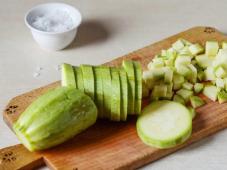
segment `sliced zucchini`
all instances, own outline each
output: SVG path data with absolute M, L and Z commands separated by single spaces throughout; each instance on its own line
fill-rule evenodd
M 111 77 L 110 68 L 105 66 L 99 66 L 99 68 L 101 71 L 103 87 L 104 97 L 103 107 L 104 117 L 107 118 L 111 119 L 111 102 L 112 90 Z
M 134 107 L 135 109 L 135 73 L 133 63 L 132 61 L 128 61 L 124 60 L 122 63 L 122 65 L 125 70 L 127 74 L 128 80 L 128 96 L 130 100 L 128 100 L 128 114 L 135 114 L 134 111 L 135 113 Z
M 204 50 L 204 49 L 200 44 L 196 43 L 197 44 L 193 44 L 189 46 L 189 50 L 192 55 L 197 55 L 203 52 Z
M 227 92 L 225 91 L 220 91 L 218 94 L 218 102 L 221 104 L 227 102 Z
M 120 78 L 121 96 L 121 116 L 120 116 L 122 121 L 126 121 L 127 119 L 128 102 L 128 88 L 127 75 L 124 69 L 119 69 Z M 140 106 L 141 108 L 141 105 Z
M 185 81 L 183 76 L 178 74 L 174 74 L 173 79 L 173 89 L 176 90 L 180 89 L 182 86 L 182 85 L 184 82 Z
M 208 68 L 206 67 L 212 66 L 212 63 L 214 59 L 214 57 L 211 57 L 204 54 L 200 54 L 202 55 L 198 55 L 195 57 L 195 61 L 196 60 L 198 65 L 203 68 Z
M 80 67 L 74 67 L 74 72 L 77 86 L 77 90 L 78 89 L 83 92 L 84 92 L 84 83 L 83 78 L 82 71 Z
M 197 108 L 205 104 L 205 103 L 200 97 L 196 96 L 191 96 L 190 99 L 191 106 L 194 108 Z
M 94 75 L 93 66 L 87 65 L 81 65 L 80 67 L 82 71 L 84 84 L 85 93 L 90 96 L 93 101 L 94 101 L 95 97 L 95 82 Z
M 104 102 L 104 95 L 103 84 L 102 80 L 103 82 L 102 73 L 102 69 L 101 69 L 98 67 L 94 67 L 93 72 L 94 70 L 95 86 L 95 100 L 94 100 L 95 102 L 98 107 L 98 114 L 99 118 L 104 118 L 104 113 L 103 109 L 104 107 L 103 108 Z
M 165 83 L 171 83 L 173 78 L 173 70 L 168 67 L 167 67 L 165 71 L 164 80 Z
M 121 90 L 120 79 L 119 72 L 116 70 L 111 68 L 111 74 L 112 80 L 111 85 L 112 83 L 111 96 L 111 120 L 116 121 L 120 121 L 121 115 Z
M 217 96 L 219 91 L 217 87 L 213 85 L 205 85 L 204 89 L 203 90 L 203 94 L 207 97 L 213 101 L 216 101 L 217 100 Z
M 134 107 L 135 106 L 134 110 L 136 114 L 140 114 L 141 112 L 142 95 L 142 71 L 141 64 L 139 62 L 133 61 L 133 64 L 135 72 L 135 81 L 136 79 L 135 84 L 135 103 Z
M 163 100 L 161 101 L 156 101 L 152 103 L 143 109 L 142 113 L 139 117 L 136 124 L 137 130 L 138 135 L 143 142 L 148 145 L 151 146 L 164 149 L 164 148 L 168 148 L 173 147 L 184 142 L 190 137 L 192 129 L 192 120 L 191 115 L 188 109 L 183 105 L 176 102 Z
M 217 55 L 219 48 L 218 42 L 216 41 L 207 41 L 205 45 L 205 52 L 207 56 L 213 56 Z
M 215 69 L 215 73 L 216 77 L 221 78 L 225 78 L 227 74 L 226 70 L 221 66 L 218 66 L 216 70 Z
M 190 82 L 187 82 L 183 83 L 182 87 L 185 89 L 190 90 L 194 89 L 193 88 L 193 84 L 189 83 Z
M 205 80 L 207 81 L 211 81 L 215 80 L 214 68 L 212 67 L 207 67 L 207 68 L 204 72 L 205 76 Z
M 176 50 L 177 51 L 179 51 L 185 46 L 183 41 L 180 39 L 178 40 L 174 43 L 172 44 L 172 48 Z
M 73 67 L 69 64 L 64 63 L 63 65 L 62 63 L 61 70 L 61 79 L 62 77 L 61 84 L 62 86 L 73 87 L 77 88 L 75 87 L 77 87 L 74 73 Z
M 194 86 L 194 91 L 195 93 L 199 93 L 203 90 L 204 86 L 202 83 L 196 83 Z
M 161 84 L 163 85 L 155 85 L 152 91 L 152 97 L 153 99 L 158 98 L 165 97 L 167 93 L 167 85 Z
M 194 91 L 185 89 L 181 89 L 179 90 L 175 93 L 182 97 L 185 101 L 186 102 L 188 102 L 190 98 L 193 94 L 193 92 Z
M 218 88 L 224 89 L 225 87 L 225 80 L 220 78 L 216 78 L 216 79 L 215 83 Z

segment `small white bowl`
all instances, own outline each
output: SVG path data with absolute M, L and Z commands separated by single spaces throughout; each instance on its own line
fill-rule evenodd
M 28 27 L 30 30 L 35 40 L 42 48 L 55 51 L 63 49 L 69 45 L 74 39 L 76 35 L 78 26 L 81 24 L 82 18 L 80 13 L 77 9 L 72 6 L 66 4 L 60 3 L 45 3 L 47 4 L 43 4 L 36 6 L 30 10 L 29 10 L 25 16 L 25 22 Z M 57 32 L 49 32 L 40 30 L 36 28 L 32 25 L 32 23 L 36 17 L 44 15 L 51 11 L 55 11 L 53 10 L 62 10 L 67 11 L 67 12 L 71 18 L 73 23 L 73 26 L 69 29 L 65 31 Z

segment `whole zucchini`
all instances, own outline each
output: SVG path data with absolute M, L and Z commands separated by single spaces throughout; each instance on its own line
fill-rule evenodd
M 38 98 L 23 112 L 17 121 L 13 126 L 13 128 L 20 141 L 31 151 L 41 150 L 49 148 L 57 145 L 71 138 L 95 123 L 97 118 L 97 110 L 96 106 L 89 96 L 74 88 L 64 87 L 58 87 L 58 88 L 51 90 Z

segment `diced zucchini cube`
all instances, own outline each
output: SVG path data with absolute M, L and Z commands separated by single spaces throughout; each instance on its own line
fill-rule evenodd
M 205 75 L 204 71 L 198 71 L 197 76 L 198 80 L 201 81 L 205 80 Z
M 205 104 L 205 103 L 200 97 L 196 96 L 191 96 L 190 98 L 190 102 L 193 108 L 197 108 Z
M 178 40 L 174 43 L 172 44 L 172 48 L 176 50 L 177 51 L 181 50 L 184 46 L 185 46 L 183 41 L 180 39 Z
M 216 77 L 221 78 L 223 78 L 227 75 L 225 70 L 222 66 L 218 66 L 218 67 L 215 71 L 215 73 Z
M 204 86 L 202 83 L 196 83 L 194 86 L 194 91 L 195 93 L 199 93 L 203 90 Z
M 195 57 L 195 61 L 196 60 L 198 65 L 203 68 L 208 68 L 206 67 L 212 66 L 212 63 L 214 59 L 214 57 L 210 57 L 204 54 L 200 54 L 202 55 L 198 55 Z
M 223 103 L 227 102 L 227 92 L 225 91 L 220 91 L 218 94 L 218 100 L 220 104 Z
M 144 71 L 142 77 L 143 75 L 143 80 L 145 85 L 146 85 L 147 88 L 152 89 L 155 83 L 154 76 L 153 78 L 153 73 L 150 71 Z
M 217 96 L 219 91 L 217 87 L 213 85 L 205 85 L 204 89 L 203 90 L 203 94 L 207 97 L 213 101 L 216 101 L 217 100 Z
M 217 41 L 207 41 L 205 45 L 205 54 L 208 56 L 213 56 L 217 55 L 219 49 L 219 45 Z
M 187 76 L 191 75 L 192 72 L 191 71 L 187 66 L 181 65 L 176 67 L 177 73 L 185 77 L 189 77 Z
M 182 87 L 185 89 L 190 90 L 194 89 L 193 88 L 193 84 L 189 83 L 190 82 L 187 82 L 183 83 Z
M 185 101 L 185 102 L 189 101 L 190 97 L 193 95 L 193 91 L 191 90 L 183 89 L 181 89 L 179 90 L 175 93 L 182 97 Z
M 165 69 L 164 82 L 167 83 L 171 83 L 173 78 L 173 70 L 172 69 L 168 67 L 168 68 Z
M 178 74 L 174 74 L 173 79 L 173 89 L 176 90 L 180 89 L 182 86 L 182 85 L 184 82 L 185 81 L 183 76 Z
M 159 97 L 157 98 L 161 97 L 165 97 L 167 93 L 167 86 L 165 85 L 155 85 L 152 91 L 152 98 L 156 98 Z
M 178 55 L 175 61 L 175 65 L 176 67 L 184 65 L 187 65 L 191 63 L 191 57 L 186 55 Z
M 220 49 L 218 52 L 218 53 L 214 61 L 213 60 L 213 64 L 212 64 L 215 69 L 219 66 L 223 66 L 223 67 L 227 68 L 227 49 Z
M 190 51 L 188 46 L 186 46 L 182 48 L 178 53 L 179 55 L 183 55 L 192 56 L 192 53 Z
M 225 80 L 220 78 L 217 78 L 215 82 L 216 86 L 222 89 L 226 88 L 225 87 Z
M 200 44 L 196 43 L 197 44 L 193 44 L 189 46 L 189 50 L 192 55 L 196 55 L 201 53 L 205 50 L 204 49 Z
M 190 82 L 195 83 L 196 83 L 197 79 L 197 70 L 195 66 L 191 64 L 189 64 L 188 67 L 191 71 L 191 74 L 187 77 Z
M 154 80 L 159 80 L 164 78 L 165 74 L 165 67 L 160 67 L 162 68 L 156 68 L 151 70 L 154 78 Z
M 183 98 L 180 96 L 176 94 L 175 94 L 173 98 L 173 101 L 180 103 L 184 105 L 185 105 L 185 103 L 184 98 Z
M 177 51 L 175 49 L 171 48 L 170 48 L 168 49 L 167 49 L 166 53 L 168 58 L 171 58 L 175 60 L 175 59 L 177 55 Z
M 166 58 L 167 54 L 167 50 L 161 50 L 161 56 L 165 56 Z
M 215 76 L 213 67 L 206 67 L 208 68 L 204 71 L 205 75 L 205 79 L 206 81 L 210 81 L 215 80 Z
M 225 41 L 223 42 L 222 43 L 222 49 L 227 49 L 227 42 Z

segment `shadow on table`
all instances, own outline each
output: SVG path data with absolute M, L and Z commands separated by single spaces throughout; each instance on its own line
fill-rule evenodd
M 88 20 L 83 22 L 82 22 L 81 26 L 78 29 L 78 31 L 75 39 L 72 43 L 67 49 L 70 49 L 79 47 L 89 45 L 96 43 L 102 42 L 109 38 L 110 34 L 111 34 L 107 27 L 101 21 L 93 20 Z

